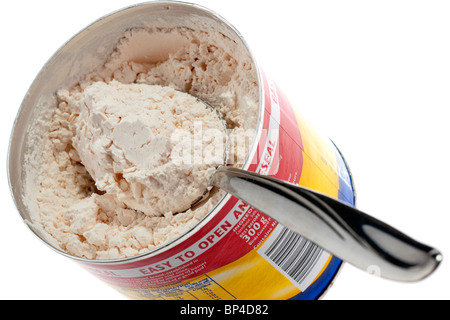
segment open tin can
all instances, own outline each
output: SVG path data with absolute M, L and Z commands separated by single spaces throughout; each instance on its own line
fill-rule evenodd
M 30 88 L 19 111 L 12 133 L 9 154 L 9 177 L 11 190 L 20 214 L 34 233 L 52 248 L 71 259 L 127 296 L 139 299 L 231 299 L 246 300 L 269 299 L 319 299 L 331 285 L 343 262 L 318 246 L 291 231 L 247 204 L 228 194 L 194 227 L 176 239 L 146 254 L 119 260 L 89 260 L 69 255 L 47 240 L 42 229 L 32 217 L 31 209 L 23 200 L 30 195 L 24 184 L 25 164 L 29 146 L 29 129 L 35 118 L 36 110 L 55 105 L 57 90 L 82 80 L 83 76 L 105 60 L 125 32 L 133 28 L 157 27 L 161 21 L 174 27 L 219 31 L 252 55 L 243 37 L 226 21 L 214 12 L 197 5 L 179 2 L 149 2 L 130 7 L 101 18 L 72 38 L 46 64 Z M 322 138 L 291 104 L 277 86 L 252 59 L 258 76 L 259 102 L 259 118 L 257 132 L 243 169 L 271 176 L 321 192 L 351 205 L 355 204 L 355 196 L 351 175 L 341 154 L 330 140 Z

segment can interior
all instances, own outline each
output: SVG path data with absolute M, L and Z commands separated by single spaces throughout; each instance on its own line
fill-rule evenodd
M 85 76 L 104 64 L 115 48 L 118 40 L 131 28 L 149 28 L 154 26 L 171 28 L 176 27 L 185 27 L 197 30 L 214 30 L 218 31 L 235 42 L 251 55 L 245 42 L 236 30 L 217 15 L 196 5 L 176 2 L 153 2 L 130 7 L 101 18 L 77 34 L 56 52 L 42 69 L 26 94 L 16 118 L 11 137 L 8 158 L 8 169 L 10 188 L 18 210 L 22 217 L 33 232 L 46 243 L 61 252 L 49 239 L 36 217 L 32 213 L 34 209 L 26 204 L 25 198 L 33 196 L 24 184 L 25 174 L 25 163 L 29 148 L 28 138 L 36 120 L 51 116 L 54 109 L 48 106 L 56 107 L 56 91 L 65 87 L 69 87 L 82 80 Z M 171 49 L 176 44 L 175 40 L 161 48 L 148 48 L 145 52 L 130 52 L 126 58 L 138 61 L 148 59 L 160 59 L 169 54 Z M 255 62 L 254 71 L 259 72 Z M 151 56 L 147 53 L 153 49 Z M 255 137 L 252 150 L 255 144 Z

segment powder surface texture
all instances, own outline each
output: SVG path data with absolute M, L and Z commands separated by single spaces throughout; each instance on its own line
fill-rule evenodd
M 123 84 L 113 80 L 110 84 L 96 82 L 84 90 L 80 104 L 80 114 L 75 122 L 76 134 L 73 140 L 73 144 L 79 155 L 82 163 L 95 181 L 97 189 L 115 195 L 130 208 L 140 211 L 150 216 L 160 216 L 168 212 L 178 213 L 187 210 L 194 201 L 202 197 L 209 185 L 209 180 L 216 167 L 224 163 L 224 149 L 226 145 L 225 124 L 213 109 L 191 95 L 177 91 L 169 87 L 141 84 Z
M 26 176 L 28 195 L 26 201 L 36 214 L 32 223 L 39 223 L 48 241 L 68 254 L 89 259 L 119 259 L 143 254 L 163 245 L 187 232 L 206 216 L 219 202 L 226 193 L 212 188 L 209 198 L 189 210 L 174 214 L 177 210 L 176 203 L 183 203 L 183 194 L 203 189 L 212 168 L 223 155 L 213 151 L 195 166 L 174 150 L 180 146 L 173 139 L 176 129 L 194 135 L 199 129 L 190 121 L 186 121 L 186 108 L 201 119 L 203 129 L 218 129 L 218 122 L 213 120 L 211 110 L 199 107 L 195 99 L 186 99 L 179 91 L 186 92 L 207 102 L 219 111 L 226 122 L 232 142 L 234 137 L 246 137 L 243 143 L 234 142 L 230 157 L 236 167 L 243 163 L 255 130 L 259 103 L 257 75 L 250 57 L 232 41 L 219 33 L 197 31 L 185 28 L 134 29 L 127 31 L 103 65 L 85 75 L 85 79 L 69 88 L 61 88 L 57 94 L 57 104 L 47 106 L 52 112 L 51 117 L 36 120 L 36 132 L 30 134 L 40 138 L 30 140 L 30 149 L 34 150 L 27 158 L 29 167 Z M 177 156 L 188 165 L 183 169 L 172 170 L 168 158 Z M 222 138 L 204 137 L 205 144 L 216 145 Z M 170 175 L 159 175 L 164 171 Z

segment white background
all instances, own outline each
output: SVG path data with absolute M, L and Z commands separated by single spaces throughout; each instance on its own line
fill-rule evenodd
M 450 181 L 449 118 L 450 94 L 450 2 L 430 0 L 327 1 L 201 0 L 195 2 L 215 10 L 229 21 L 243 34 L 263 68 L 279 85 L 291 100 L 316 127 L 334 140 L 349 162 L 356 184 L 359 208 L 394 226 L 416 239 L 441 249 L 445 261 L 432 276 L 419 283 L 407 284 L 378 279 L 347 264 L 324 299 L 450 299 L 449 237 L 450 217 L 449 201 Z M 39 241 L 22 222 L 10 196 L 6 172 L 6 159 L 10 132 L 21 101 L 39 70 L 57 49 L 73 35 L 101 16 L 136 2 L 127 0 L 91 1 L 5 1 L 0 11 L 2 43 L 0 53 L 1 154 L 0 179 L 2 202 L 0 230 L 0 299 L 125 299 L 121 295 L 86 272 L 73 262 L 55 253 Z

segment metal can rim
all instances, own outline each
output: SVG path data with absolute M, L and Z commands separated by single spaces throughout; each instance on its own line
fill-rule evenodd
M 193 3 L 181 1 L 150 1 L 128 6 L 114 11 L 99 18 L 84 28 L 74 35 L 61 46 L 56 51 L 47 61 L 36 76 L 26 93 L 21 103 L 13 124 L 9 141 L 7 159 L 8 168 L 7 173 L 7 177 L 10 191 L 17 210 L 23 221 L 26 221 L 18 205 L 14 190 L 15 186 L 11 178 L 11 167 L 13 162 L 11 158 L 11 150 L 14 144 L 15 133 L 18 120 L 23 110 L 25 101 L 30 91 L 42 73 L 46 71 L 47 67 L 54 58 L 67 46 L 79 36 L 93 27 L 101 23 L 106 19 L 113 19 L 116 15 L 125 13 L 126 11 L 138 9 L 142 7 L 165 6 L 180 6 L 193 9 L 207 14 L 211 17 L 217 19 L 240 39 L 254 65 L 257 76 L 258 84 L 259 106 L 256 129 L 256 133 L 253 139 L 252 145 L 244 163 L 243 169 L 247 169 L 256 150 L 262 129 L 262 122 L 261 120 L 264 103 L 264 99 L 261 70 L 246 40 L 236 28 L 219 14 L 212 10 L 203 6 Z M 79 262 L 99 265 L 124 264 L 153 257 L 168 250 L 182 242 L 192 234 L 196 232 L 204 226 L 223 206 L 231 197 L 231 194 L 226 194 L 196 225 L 174 239 L 148 252 L 138 255 L 125 258 L 106 260 L 90 259 L 74 256 L 52 245 L 40 236 L 27 224 L 32 233 L 49 247 L 60 254 L 71 259 Z

